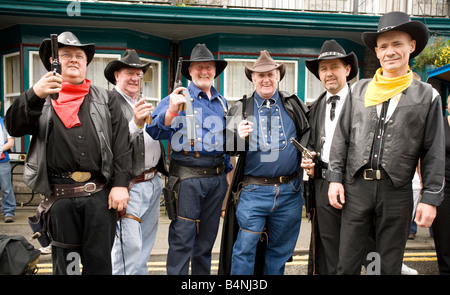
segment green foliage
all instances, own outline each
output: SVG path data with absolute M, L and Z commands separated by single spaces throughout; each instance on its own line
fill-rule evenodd
M 416 70 L 422 72 L 426 66 L 431 66 L 438 67 L 443 66 L 449 63 L 450 59 L 450 40 L 445 40 L 441 37 L 435 37 L 432 43 L 428 44 L 422 52 L 418 56 L 414 58 L 414 63 L 411 67 L 411 69 Z

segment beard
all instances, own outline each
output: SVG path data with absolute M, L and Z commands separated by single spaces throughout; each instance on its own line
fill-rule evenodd
M 203 89 L 209 88 L 214 85 L 213 84 L 214 80 L 210 79 L 208 80 L 202 79 L 196 78 L 198 79 L 192 79 L 192 81 L 198 88 Z

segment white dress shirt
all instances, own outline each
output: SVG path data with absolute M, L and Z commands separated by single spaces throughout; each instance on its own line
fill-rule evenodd
M 325 140 L 323 144 L 322 150 L 322 154 L 321 158 L 323 162 L 328 163 L 333 136 L 335 131 L 336 125 L 339 119 L 340 113 L 348 94 L 349 90 L 348 84 L 345 84 L 344 88 L 340 90 L 337 94 L 341 98 L 336 101 L 335 117 L 332 122 L 330 118 L 331 102 L 326 104 L 325 124 Z M 327 91 L 326 99 L 334 95 Z
M 146 170 L 156 166 L 161 156 L 161 151 L 160 147 L 159 142 L 155 140 L 145 131 L 146 123 L 142 129 L 138 128 L 134 121 L 134 118 L 132 118 L 129 123 L 130 141 L 133 141 L 140 133 L 144 132 L 144 138 L 145 154 L 145 168 Z M 134 110 L 135 103 L 134 100 L 123 92 L 116 86 L 115 88 L 117 92 L 119 92 L 131 106 Z

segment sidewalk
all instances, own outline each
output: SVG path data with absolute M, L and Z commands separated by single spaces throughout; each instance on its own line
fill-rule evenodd
M 27 239 L 31 237 L 31 230 L 27 221 L 27 217 L 34 215 L 36 206 L 26 206 L 22 208 L 18 207 L 16 213 L 15 222 L 6 224 L 3 220 L 3 217 L 0 221 L 0 233 L 8 235 L 21 235 L 27 238 Z M 158 231 L 156 241 L 152 251 L 151 255 L 166 255 L 168 250 L 168 234 L 170 221 L 165 214 L 165 208 L 161 206 L 161 211 Z M 422 228 L 419 227 L 415 239 L 407 241 L 406 250 L 427 250 L 434 251 L 434 240 L 430 237 L 428 229 Z M 295 249 L 295 254 L 307 254 L 309 249 L 311 224 L 307 218 L 303 215 L 299 237 Z M 220 249 L 220 244 L 222 229 L 222 219 L 221 221 L 217 238 L 213 248 L 213 253 L 219 253 Z M 40 262 L 51 261 L 51 255 L 41 255 Z M 39 249 L 40 247 L 39 243 L 35 240 L 31 241 L 35 248 Z

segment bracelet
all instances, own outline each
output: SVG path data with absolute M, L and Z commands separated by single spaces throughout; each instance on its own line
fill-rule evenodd
M 176 114 L 172 112 L 169 110 L 167 110 L 168 114 L 173 117 L 176 118 L 174 117 L 178 116 L 179 113 L 176 113 Z

